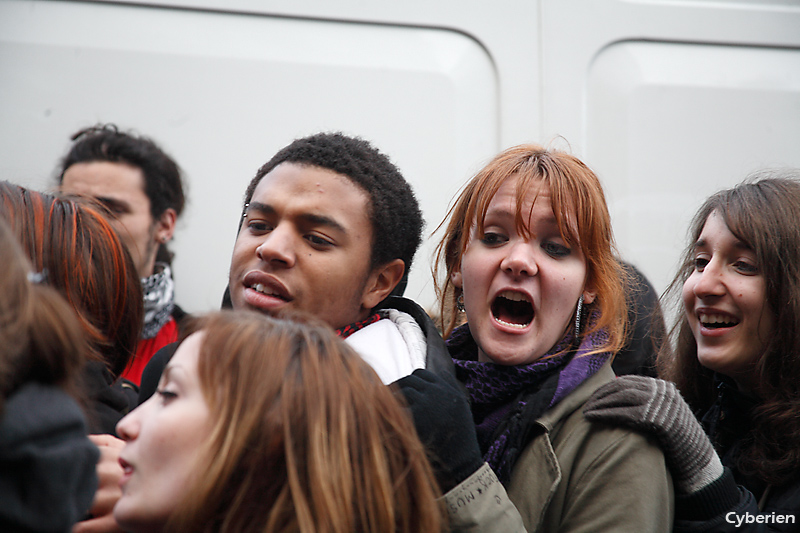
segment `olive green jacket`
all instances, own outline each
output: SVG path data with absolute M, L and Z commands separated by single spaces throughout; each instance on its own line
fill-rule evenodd
M 541 428 L 519 458 L 506 491 L 487 464 L 444 496 L 452 531 L 487 532 L 634 532 L 638 533 L 671 531 L 674 511 L 674 497 L 672 483 L 660 447 L 644 435 L 625 429 L 589 422 L 583 416 L 582 407 L 596 389 L 615 378 L 608 363 L 533 423 Z

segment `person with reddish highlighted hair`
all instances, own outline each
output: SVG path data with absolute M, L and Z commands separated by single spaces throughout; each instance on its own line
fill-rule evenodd
M 5 218 L 16 235 L 36 271 L 42 273 L 45 283 L 59 291 L 73 307 L 89 340 L 84 382 L 93 407 L 88 419 L 93 433 L 113 433 L 116 423 L 130 409 L 136 390 L 124 388 L 120 376 L 134 353 L 141 328 L 142 307 L 141 288 L 131 257 L 99 209 L 87 203 L 38 192 L 6 182 L 0 182 L 0 217 Z

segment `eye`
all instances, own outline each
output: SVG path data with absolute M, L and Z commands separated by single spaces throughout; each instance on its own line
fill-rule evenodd
M 166 403 L 178 397 L 177 393 L 163 389 L 157 389 L 157 393 L 162 397 L 162 403 Z
M 740 260 L 733 263 L 734 269 L 740 273 L 747 275 L 755 275 L 759 273 L 759 270 L 757 266 L 748 261 Z
M 318 249 L 326 249 L 334 246 L 333 242 L 325 238 L 315 234 L 310 234 L 306 236 L 306 240 L 314 247 Z
M 703 271 L 705 267 L 709 262 L 708 258 L 702 257 L 696 257 L 694 261 L 694 267 L 697 272 L 703 272 Z
M 549 255 L 556 258 L 568 256 L 571 252 L 570 248 L 564 245 L 554 242 L 550 241 L 546 241 L 541 244 L 542 249 Z
M 485 232 L 480 240 L 484 245 L 489 246 L 496 246 L 504 243 L 508 241 L 508 237 L 502 234 L 494 232 Z
M 112 215 L 123 215 L 129 213 L 128 207 L 124 204 L 114 200 L 108 199 L 100 199 L 100 202 L 105 209 Z
M 250 232 L 254 234 L 263 234 L 270 231 L 272 228 L 266 221 L 257 219 L 247 221 L 247 227 Z

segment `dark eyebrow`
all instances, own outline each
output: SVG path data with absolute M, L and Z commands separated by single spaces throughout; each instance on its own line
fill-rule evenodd
M 345 227 L 334 219 L 326 216 L 310 213 L 303 213 L 297 217 L 299 221 L 311 225 L 328 227 L 344 234 L 348 233 Z M 250 202 L 247 207 L 246 214 L 253 210 L 265 215 L 272 215 L 276 213 L 275 209 L 271 205 L 258 202 Z
M 738 239 L 736 239 L 734 243 L 734 247 L 739 250 L 746 251 L 755 252 L 750 246 Z M 699 239 L 695 242 L 694 247 L 695 249 L 708 246 L 706 239 Z

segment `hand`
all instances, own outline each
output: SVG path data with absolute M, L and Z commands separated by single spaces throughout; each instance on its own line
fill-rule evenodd
M 400 379 L 394 384 L 402 393 L 412 414 L 419 437 L 431 455 L 431 461 L 441 488 L 445 493 L 461 482 L 483 465 L 484 461 L 482 457 L 469 404 L 465 396 L 461 391 L 454 377 L 447 375 L 440 376 L 424 369 L 418 369 L 410 375 Z
M 98 487 L 90 512 L 92 518 L 80 522 L 74 525 L 71 533 L 114 533 L 122 531 L 114 520 L 112 512 L 115 504 L 120 499 L 122 494 L 119 482 L 123 475 L 123 471 L 119 461 L 120 452 L 125 445 L 125 442 L 111 435 L 89 435 L 90 440 L 100 449 L 100 458 L 97 465 Z
M 644 376 L 627 375 L 618 378 L 598 389 L 584 405 L 584 415 L 588 420 L 610 424 L 616 424 L 650 433 L 659 441 L 679 492 L 691 495 L 722 476 L 723 470 L 721 462 L 705 432 L 673 383 Z

